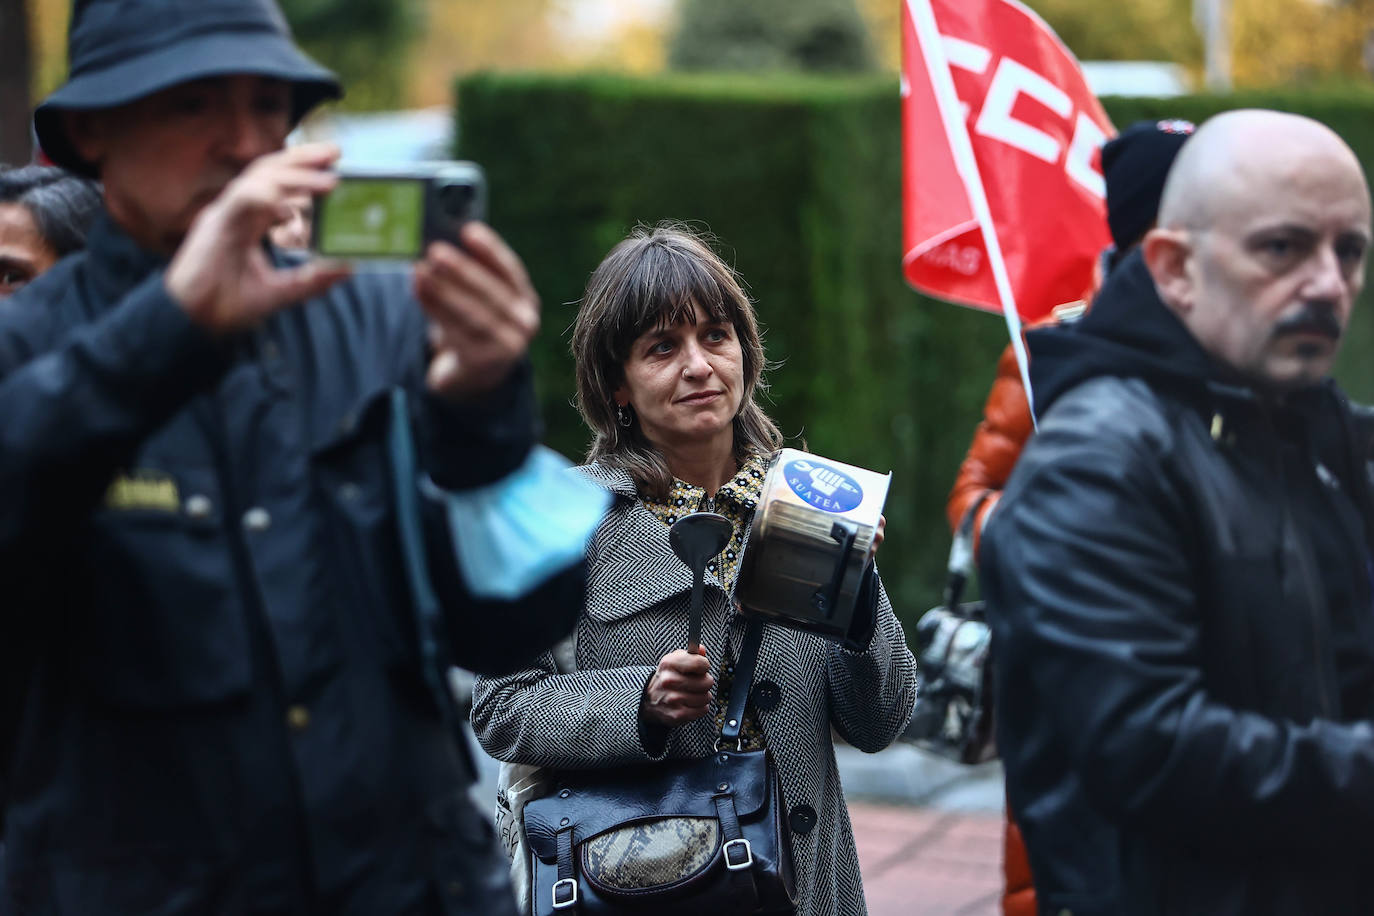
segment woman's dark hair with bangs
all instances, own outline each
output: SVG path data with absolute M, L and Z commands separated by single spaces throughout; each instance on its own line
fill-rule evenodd
M 624 366 L 634 341 L 647 331 L 695 319 L 695 304 L 716 320 L 732 325 L 742 348 L 744 389 L 740 410 L 734 420 L 734 456 L 741 462 L 754 455 L 768 455 L 783 445 L 778 428 L 755 401 L 755 394 L 766 387 L 763 377 L 767 364 L 754 308 L 733 270 L 713 251 L 706 238 L 681 223 L 664 222 L 653 227 L 639 226 L 610 252 L 592 274 L 575 321 L 571 348 L 576 361 L 578 410 L 594 434 L 586 460 L 628 471 L 641 492 L 653 498 L 665 498 L 674 480 L 663 456 L 644 436 L 637 417 L 628 428 L 618 425 L 613 397 L 624 378 Z

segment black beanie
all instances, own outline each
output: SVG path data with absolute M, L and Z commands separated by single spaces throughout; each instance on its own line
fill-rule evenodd
M 1106 186 L 1107 221 L 1116 250 L 1124 253 L 1138 243 L 1156 221 L 1165 180 L 1178 151 L 1195 128 L 1191 122 L 1184 120 L 1137 121 L 1102 147 L 1101 164 Z

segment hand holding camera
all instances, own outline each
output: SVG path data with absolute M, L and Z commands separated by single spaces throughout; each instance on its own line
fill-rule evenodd
M 517 362 L 522 359 L 539 327 L 540 302 L 520 259 L 491 228 L 482 223 L 470 222 L 460 232 L 461 248 L 440 240 L 432 243 L 415 269 L 415 295 L 430 319 L 432 355 L 426 381 L 432 391 L 460 400 L 490 389 L 503 382 Z
M 319 294 L 350 273 L 351 267 L 341 259 L 389 264 L 414 260 L 414 294 L 430 320 L 432 356 L 427 381 L 432 391 L 458 400 L 498 386 L 523 356 L 539 326 L 539 301 L 520 258 L 480 219 L 485 210 L 485 185 L 480 168 L 469 162 L 439 163 L 385 171 L 332 173 L 339 151 L 330 144 L 307 144 L 259 158 L 234 180 L 199 215 L 166 272 L 166 288 L 196 322 L 219 334 L 251 327 L 276 310 Z M 291 216 L 288 197 L 308 193 L 318 198 L 313 235 L 320 257 L 296 268 L 275 268 L 261 242 L 271 226 Z
M 272 264 L 261 242 L 270 227 L 290 215 L 285 201 L 291 194 L 325 194 L 335 187 L 337 176 L 329 170 L 339 156 L 337 148 L 329 144 L 308 144 L 261 157 L 235 178 L 200 212 L 169 265 L 164 280 L 168 292 L 196 322 L 214 333 L 227 333 L 251 327 L 275 311 L 321 293 L 350 273 L 350 267 L 334 260 L 315 260 L 295 268 L 279 269 Z
M 481 167 L 466 161 L 412 164 L 404 167 L 343 169 L 339 185 L 316 209 L 314 241 L 322 255 L 352 259 L 362 267 L 415 261 L 415 295 L 431 321 L 432 358 L 427 383 L 436 393 L 455 398 L 467 397 L 500 384 L 526 352 L 539 324 L 539 302 L 520 259 L 483 221 L 486 207 L 486 186 Z

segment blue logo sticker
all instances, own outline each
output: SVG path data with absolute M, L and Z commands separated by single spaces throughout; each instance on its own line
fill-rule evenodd
M 855 508 L 863 501 L 863 493 L 858 483 L 846 474 L 826 465 L 805 459 L 798 459 L 787 464 L 784 469 L 786 481 L 794 493 L 814 508 L 833 513 L 845 513 Z

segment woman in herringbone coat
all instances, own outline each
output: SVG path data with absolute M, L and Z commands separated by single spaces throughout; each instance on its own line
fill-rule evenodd
M 519 674 L 477 680 L 472 717 L 477 736 L 488 752 L 500 760 L 564 769 L 613 767 L 709 755 L 718 730 L 716 697 L 726 695 L 745 626 L 729 598 L 738 557 L 755 508 L 769 455 L 778 448 L 782 437 L 755 401 L 766 362 L 752 306 L 733 273 L 700 237 L 678 225 L 638 230 L 614 249 L 593 274 L 575 326 L 579 409 L 595 435 L 583 473 L 616 496 L 590 547 L 587 603 L 576 630 L 575 669 L 567 672 L 548 654 Z M 770 749 L 780 776 L 796 870 L 800 915 L 866 913 L 851 827 L 836 768 L 831 729 L 860 750 L 875 752 L 887 746 L 905 727 L 915 696 L 915 663 L 871 563 L 854 625 L 843 644 L 772 625 L 766 628 L 743 730 L 750 747 Z M 669 547 L 669 527 L 678 516 L 706 508 L 731 518 L 735 532 L 723 553 L 709 566 L 701 653 L 688 654 L 686 646 L 691 574 Z

